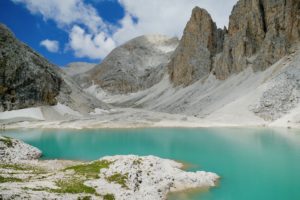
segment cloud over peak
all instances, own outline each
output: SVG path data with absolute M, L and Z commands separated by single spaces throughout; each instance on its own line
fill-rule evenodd
M 55 53 L 59 51 L 59 42 L 55 40 L 51 40 L 47 39 L 42 41 L 41 40 L 40 45 L 44 47 L 50 52 Z
M 73 51 L 76 57 L 87 57 L 93 59 L 103 59 L 112 49 L 137 36 L 148 34 L 163 34 L 171 37 L 176 36 L 180 38 L 184 28 L 191 14 L 192 9 L 197 6 L 207 9 L 220 27 L 227 25 L 230 12 L 237 0 L 226 0 L 226 3 L 220 3 L 219 0 L 127 0 L 113 0 L 123 7 L 125 14 L 123 18 L 116 24 L 110 24 L 102 19 L 101 14 L 97 12 L 96 6 L 101 6 L 101 4 L 95 4 L 87 3 L 88 0 L 10 0 L 16 3 L 24 4 L 29 11 L 33 14 L 41 15 L 46 20 L 53 20 L 58 26 L 69 34 L 69 43 L 66 45 L 69 50 Z M 111 0 L 90 0 L 90 2 L 100 1 L 98 2 L 113 1 Z
M 94 34 L 87 33 L 85 30 L 80 27 L 76 25 L 75 25 L 70 32 L 69 39 L 69 48 L 71 48 L 74 52 L 76 57 L 88 57 L 94 59 L 104 58 L 116 45 L 112 38 L 106 36 L 105 32 L 101 32 Z

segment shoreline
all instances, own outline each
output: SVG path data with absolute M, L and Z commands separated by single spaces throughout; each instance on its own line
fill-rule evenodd
M 226 112 L 207 116 L 202 118 L 183 114 L 174 114 L 147 110 L 143 109 L 121 108 L 116 108 L 111 111 L 106 113 L 95 115 L 89 115 L 78 117 L 66 114 L 63 121 L 55 117 L 58 116 L 49 116 L 42 120 L 35 118 L 27 118 L 21 110 L 17 111 L 8 111 L 15 113 L 13 114 L 5 116 L 3 112 L 0 118 L 0 125 L 4 125 L 6 130 L 21 129 L 33 129 L 56 130 L 60 129 L 69 130 L 96 129 L 125 129 L 148 128 L 234 128 L 238 127 L 243 128 L 275 128 L 300 129 L 300 124 L 296 119 L 285 118 L 272 121 L 268 121 L 251 114 L 239 116 L 239 113 L 226 114 Z M 30 109 L 25 112 L 31 112 Z
M 253 129 L 257 128 L 276 129 L 289 129 L 300 130 L 300 125 L 294 126 L 280 126 L 264 124 L 264 125 L 259 124 L 257 125 L 230 124 L 216 123 L 203 125 L 203 124 L 198 125 L 194 124 L 184 124 L 177 125 L 165 123 L 167 125 L 148 124 L 143 123 L 127 124 L 101 124 L 89 126 L 87 125 L 78 126 L 71 127 L 73 122 L 69 124 L 65 125 L 58 124 L 62 122 L 47 122 L 35 123 L 30 122 L 26 125 L 17 123 L 10 124 L 5 126 L 5 129 L 0 130 L 0 134 L 2 132 L 14 130 L 33 130 L 37 129 L 42 130 L 71 130 L 75 131 L 86 130 L 107 129 L 111 130 L 128 129 L 140 129 L 155 128 L 164 129 L 164 128 L 168 129 L 172 128 L 187 129 L 210 128 L 248 128 Z

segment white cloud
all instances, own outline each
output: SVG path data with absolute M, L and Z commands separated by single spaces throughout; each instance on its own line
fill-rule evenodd
M 53 20 L 62 28 L 69 26 L 73 24 L 80 24 L 86 26 L 91 32 L 96 32 L 100 29 L 105 29 L 106 27 L 101 18 L 98 14 L 95 8 L 88 4 L 87 4 L 82 0 L 11 0 L 15 3 L 21 3 L 25 4 L 26 8 L 33 14 L 38 14 L 42 15 L 45 20 L 49 19 Z
M 149 1 L 143 0 L 118 0 L 120 4 L 126 9 L 126 15 L 120 22 L 122 27 L 114 33 L 113 37 L 118 43 L 122 43 L 135 36 L 144 34 L 155 33 L 165 34 L 165 35 L 181 37 L 185 26 L 191 15 L 192 9 L 197 6 L 207 9 L 219 27 L 227 26 L 230 13 L 234 4 L 238 1 L 236 0 L 226 0 L 226 3 L 220 3 L 220 0 L 153 0 Z M 135 23 L 131 16 L 138 18 L 138 23 Z
M 40 42 L 40 45 L 45 47 L 49 52 L 51 52 L 55 53 L 59 51 L 59 42 L 55 40 L 51 40 L 48 39 L 44 40 Z
M 83 29 L 78 26 L 74 26 L 71 31 L 69 36 L 70 38 L 69 47 L 74 51 L 76 56 L 79 57 L 88 57 L 93 59 L 104 58 L 114 47 L 115 49 L 115 42 L 110 38 L 105 35 L 105 33 L 101 32 L 97 34 L 92 34 L 86 33 L 84 29 Z
M 117 45 L 119 45 L 137 36 L 147 34 L 164 34 L 164 35 L 181 37 L 185 26 L 191 14 L 192 9 L 197 6 L 207 9 L 220 28 L 228 24 L 228 18 L 233 6 L 238 0 L 226 0 L 226 3 L 215 0 L 117 0 L 125 10 L 125 15 L 123 19 L 120 19 L 118 26 L 114 24 L 109 24 L 104 21 L 94 7 L 83 0 L 11 0 L 16 3 L 24 3 L 29 11 L 33 14 L 41 14 L 45 20 L 51 19 L 55 21 L 59 27 L 65 30 L 69 33 L 69 41 L 68 48 L 72 50 L 77 57 L 87 57 L 95 59 L 102 59 Z M 110 0 L 91 0 L 94 1 L 112 1 Z

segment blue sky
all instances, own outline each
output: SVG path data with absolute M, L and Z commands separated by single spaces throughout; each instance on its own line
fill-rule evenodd
M 58 53 L 54 53 L 50 52 L 44 47 L 40 45 L 40 41 L 49 38 L 57 40 L 62 44 L 68 42 L 68 32 L 57 27 L 54 21 L 50 20 L 44 20 L 42 15 L 33 15 L 26 9 L 24 5 L 18 5 L 9 0 L 0 0 L 0 22 L 8 26 L 20 40 L 27 44 L 32 48 L 40 53 L 52 62 L 60 66 L 64 66 L 68 63 L 78 61 L 94 62 L 98 63 L 100 59 L 80 58 L 75 57 L 72 51 L 64 51 L 63 47 Z M 111 23 L 115 23 L 124 17 L 124 10 L 117 1 L 101 1 L 93 0 L 95 1 L 90 1 L 101 15 L 103 19 Z
M 137 36 L 145 34 L 156 34 L 158 33 L 170 36 L 181 37 L 184 27 L 190 16 L 193 7 L 198 6 L 207 9 L 220 27 L 228 24 L 228 17 L 233 5 L 238 0 L 228 0 L 226 4 L 221 5 L 217 4 L 218 0 L 109 0 L 0 0 L 0 22 L 8 26 L 19 39 L 37 51 L 53 63 L 58 65 L 63 66 L 71 62 L 81 61 L 98 63 L 115 47 Z

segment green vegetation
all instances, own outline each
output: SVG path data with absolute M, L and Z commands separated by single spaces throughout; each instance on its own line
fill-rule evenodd
M 13 145 L 12 138 L 6 137 L 7 136 L 2 136 L 0 139 L 0 141 L 4 143 L 7 147 L 12 147 Z
M 17 164 L 0 164 L 0 168 L 5 169 L 10 169 L 18 171 L 26 171 L 30 171 L 30 173 L 37 174 L 42 174 L 47 173 L 47 171 L 41 168 L 32 166 Z M 21 172 L 23 173 L 25 172 Z
M 99 174 L 101 169 L 105 168 L 109 168 L 111 162 L 104 160 L 100 160 L 102 161 L 97 161 L 86 164 L 82 164 L 68 167 L 64 169 L 64 171 L 68 170 L 72 170 L 76 171 L 74 176 L 80 177 L 82 178 L 74 178 L 67 180 L 61 180 L 56 182 L 57 186 L 61 188 L 59 189 L 51 189 L 51 192 L 60 193 L 84 193 L 93 194 L 97 195 L 97 194 L 94 188 L 84 185 L 84 181 L 91 179 L 95 179 L 99 178 Z M 89 199 L 91 198 L 87 196 L 80 199 Z
M 65 170 L 74 170 L 77 175 L 81 175 L 86 177 L 87 178 L 95 179 L 99 178 L 99 173 L 102 168 L 109 168 L 111 162 L 110 162 L 106 160 L 102 160 L 100 161 L 96 161 L 88 164 L 84 164 L 72 166 L 64 169 Z
M 50 192 L 59 193 L 70 193 L 74 194 L 81 193 L 96 194 L 96 192 L 94 188 L 84 185 L 82 180 L 74 179 L 71 179 L 67 180 L 61 180 L 56 182 L 57 186 L 61 188 L 57 189 L 51 189 Z
M 103 199 L 106 200 L 115 200 L 115 198 L 113 194 L 107 194 L 103 196 Z
M 86 196 L 82 197 L 78 197 L 77 200 L 90 200 L 91 198 L 91 196 Z
M 11 182 L 22 182 L 22 179 L 10 177 L 6 177 L 0 176 L 0 183 Z
M 136 165 L 140 165 L 142 162 L 141 158 L 138 159 L 133 161 L 133 164 Z
M 106 180 L 109 182 L 113 182 L 119 184 L 124 188 L 127 188 L 128 190 L 128 185 L 127 187 L 126 183 L 128 179 L 128 173 L 124 174 L 126 175 L 119 174 L 121 173 L 117 173 L 109 177 L 106 177 Z
M 29 170 L 27 166 L 25 166 L 17 164 L 0 164 L 0 168 L 7 169 L 20 170 L 24 171 L 22 170 Z
M 49 188 L 43 188 L 45 187 L 37 188 L 32 188 L 26 187 L 22 187 L 23 190 L 27 190 L 36 191 L 48 191 L 51 189 Z

